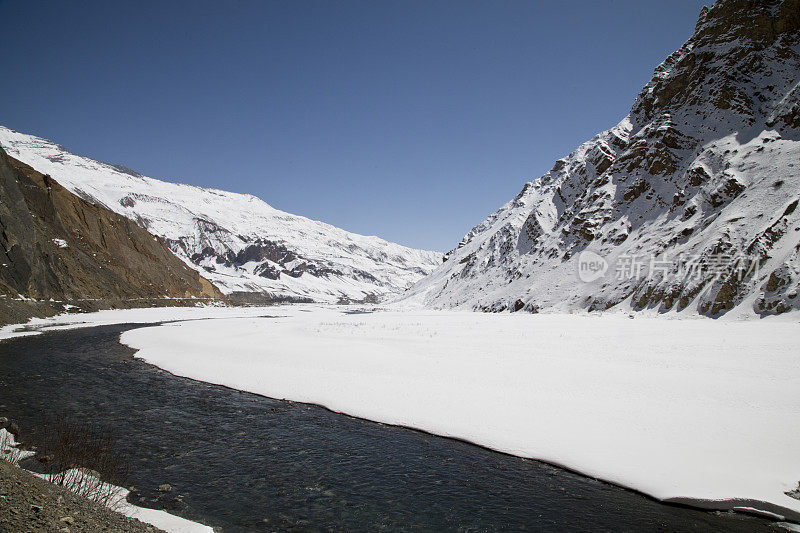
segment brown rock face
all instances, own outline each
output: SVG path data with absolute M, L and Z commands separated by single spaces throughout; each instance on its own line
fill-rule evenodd
M 0 149 L 0 293 L 7 299 L 23 296 L 28 298 L 65 300 L 80 299 L 216 298 L 222 297 L 220 291 L 173 255 L 165 244 L 131 221 L 104 208 L 85 201 L 66 190 L 53 179 L 12 158 Z

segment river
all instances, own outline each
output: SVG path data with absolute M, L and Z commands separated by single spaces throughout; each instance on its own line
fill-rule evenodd
M 52 332 L 0 342 L 0 414 L 18 422 L 24 439 L 35 442 L 36 428 L 55 417 L 89 423 L 116 436 L 118 449 L 132 468 L 129 484 L 136 487 L 134 504 L 162 508 L 227 532 L 250 531 L 512 531 L 775 531 L 769 521 L 734 513 L 717 513 L 660 503 L 643 495 L 543 463 L 490 451 L 470 444 L 408 429 L 357 419 L 316 406 L 273 399 L 178 377 L 132 357 L 134 351 L 118 342 L 121 332 L 144 325 L 127 324 Z M 158 486 L 167 483 L 173 490 L 159 493 Z

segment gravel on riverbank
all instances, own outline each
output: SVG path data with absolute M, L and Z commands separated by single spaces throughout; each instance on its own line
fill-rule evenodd
M 153 526 L 115 512 L 97 503 L 71 493 L 5 461 L 0 460 L 0 533 L 23 532 L 114 532 L 127 533 L 156 532 L 161 531 Z

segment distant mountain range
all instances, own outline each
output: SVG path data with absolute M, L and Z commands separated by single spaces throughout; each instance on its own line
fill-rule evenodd
M 661 64 L 636 99 L 627 117 L 559 161 L 542 177 L 526 184 L 518 195 L 470 231 L 437 270 L 414 286 L 406 297 L 436 307 L 459 307 L 491 311 L 602 310 L 614 307 L 663 312 L 678 309 L 717 317 L 735 308 L 762 315 L 799 309 L 800 259 L 800 47 L 800 1 L 770 1 L 722 0 L 702 10 L 693 36 Z
M 82 199 L 124 216 L 161 239 L 177 257 L 211 281 L 225 294 L 242 297 L 265 294 L 273 298 L 329 302 L 378 301 L 388 294 L 404 290 L 442 263 L 442 253 L 408 248 L 376 237 L 354 234 L 327 224 L 277 210 L 255 196 L 156 180 L 121 166 L 104 163 L 76 155 L 49 141 L 0 127 L 0 145 L 12 156 L 51 178 Z

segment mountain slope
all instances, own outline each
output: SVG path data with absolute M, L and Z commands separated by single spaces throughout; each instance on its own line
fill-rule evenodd
M 405 289 L 441 263 L 441 253 L 412 249 L 377 238 L 353 234 L 327 224 L 277 210 L 253 196 L 160 181 L 143 176 L 124 167 L 111 165 L 69 153 L 62 147 L 45 140 L 0 127 L 0 145 L 11 154 L 39 171 L 51 174 L 64 186 L 76 194 L 136 221 L 150 232 L 163 238 L 173 252 L 189 266 L 199 271 L 225 292 L 267 292 L 274 296 L 302 297 L 319 301 L 362 300 Z
M 147 299 L 204 297 L 209 298 L 222 297 L 221 293 L 195 271 L 190 269 L 172 254 L 165 244 L 131 221 L 99 206 L 91 204 L 67 191 L 51 178 L 10 157 L 0 149 L 0 287 L 5 311 L 20 297 L 40 300 L 115 299 Z
M 439 269 L 410 290 L 407 296 L 434 306 L 500 310 L 606 309 L 621 304 L 635 309 L 684 310 L 717 316 L 736 307 L 761 314 L 778 313 L 800 308 L 800 210 L 800 54 L 800 1 L 774 1 L 722 0 L 702 11 L 693 37 L 661 64 L 636 99 L 628 116 L 614 127 L 596 136 L 556 163 L 546 175 L 527 184 L 517 196 L 468 233 Z

